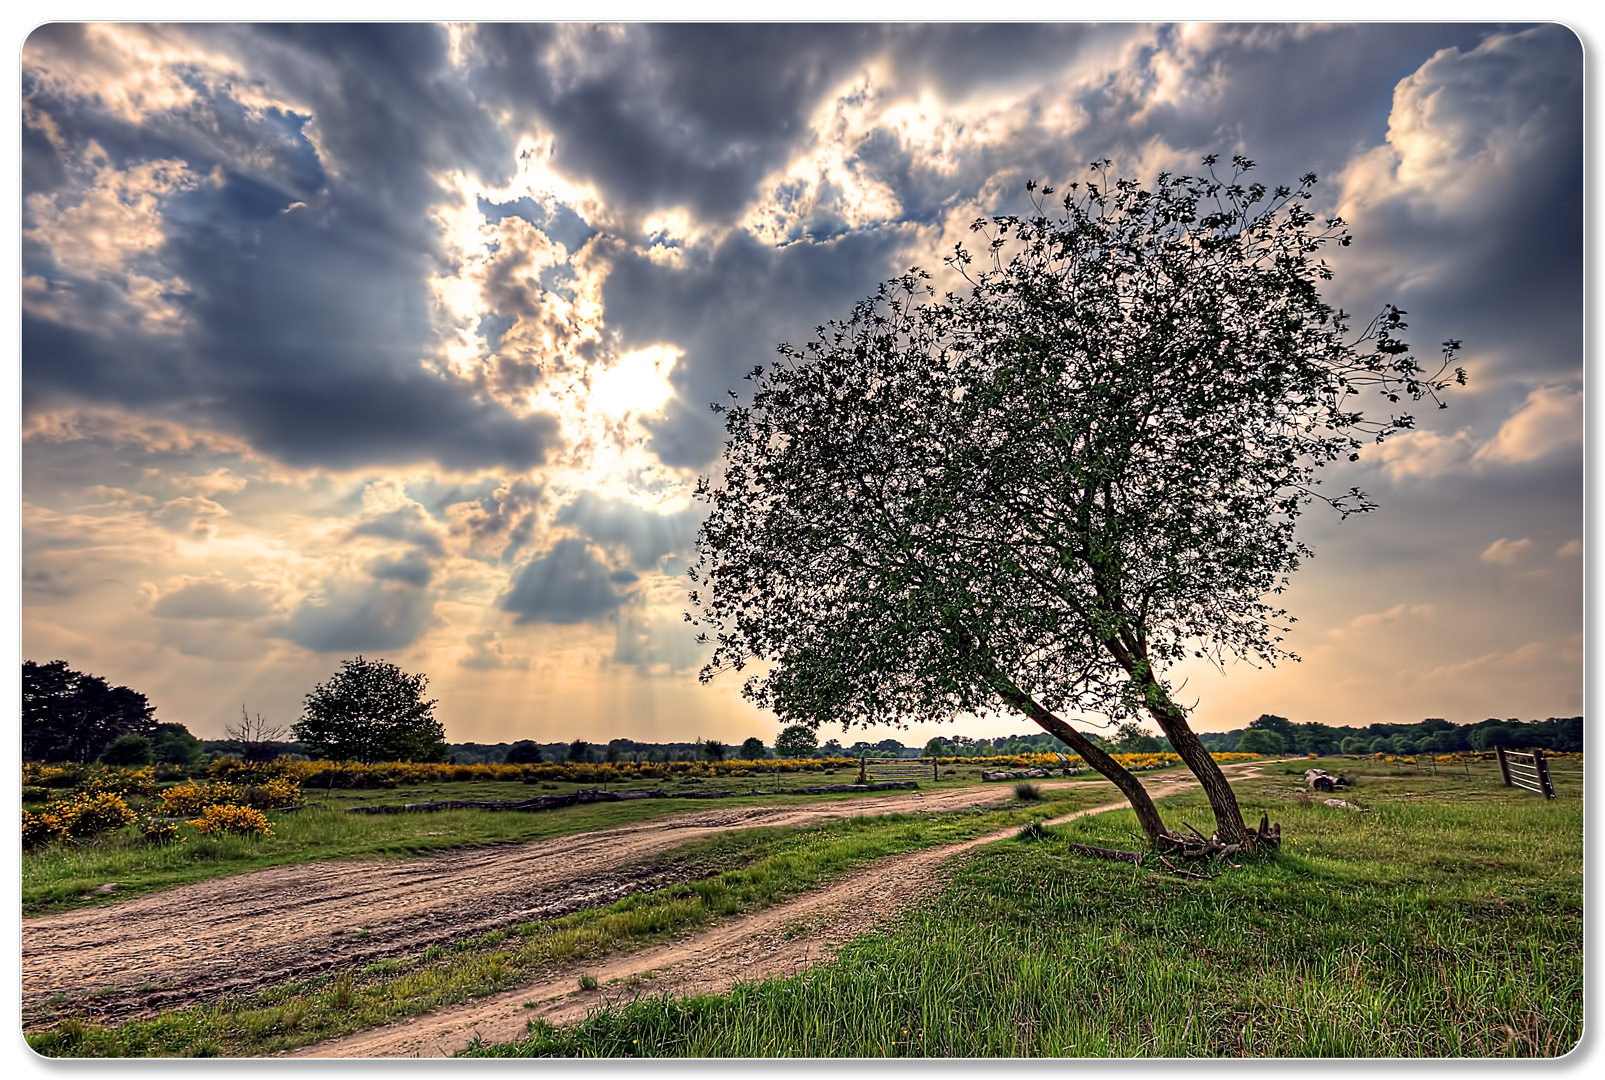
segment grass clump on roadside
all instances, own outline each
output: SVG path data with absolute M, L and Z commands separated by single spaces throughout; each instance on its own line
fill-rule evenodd
M 1384 798 L 1400 781 L 1378 774 L 1360 781 L 1374 805 L 1370 814 L 1297 804 L 1273 805 L 1287 839 L 1281 852 L 1203 882 L 1078 856 L 1065 840 L 1099 846 L 1129 845 L 1135 819 L 1126 811 L 1076 821 L 1039 834 L 1035 843 L 990 845 L 965 864 L 939 899 L 905 915 L 894 928 L 849 942 L 834 961 L 798 976 L 736 986 L 728 995 L 690 998 L 654 997 L 600 1009 L 572 1028 L 534 1024 L 526 1042 L 472 1048 L 472 1056 L 726 1056 L 1423 1057 L 1556 1056 L 1568 1052 L 1582 1036 L 1582 800 L 1575 794 L 1550 802 L 1508 790 L 1470 801 Z M 1259 789 L 1276 795 L 1275 777 Z
M 369 1028 L 445 1005 L 509 989 L 544 972 L 592 962 L 609 952 L 642 946 L 728 916 L 760 910 L 802 894 L 876 859 L 968 839 L 1019 824 L 1043 807 L 851 818 L 808 829 L 756 829 L 735 831 L 692 842 L 670 854 L 666 864 L 712 872 L 706 879 L 684 882 L 550 921 L 519 924 L 399 962 L 396 966 L 275 988 L 246 997 L 106 1027 L 71 1019 L 26 1035 L 29 1045 L 46 1056 L 174 1056 L 263 1054 Z M 1089 785 L 1050 792 L 1047 813 L 1065 813 L 1108 800 L 1108 794 Z

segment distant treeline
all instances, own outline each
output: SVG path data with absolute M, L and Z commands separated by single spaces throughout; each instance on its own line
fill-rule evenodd
M 1317 722 L 1297 723 L 1266 713 L 1245 728 L 1221 733 L 1200 733 L 1200 740 L 1212 751 L 1235 751 L 1247 736 L 1251 744 L 1264 744 L 1264 736 L 1249 736 L 1248 732 L 1261 731 L 1280 739 L 1281 748 L 1256 751 L 1333 754 L 1392 753 L 1396 754 L 1445 753 L 1474 750 L 1538 748 L 1560 752 L 1583 751 L 1583 716 L 1530 721 L 1492 718 L 1471 724 L 1457 725 L 1440 718 L 1431 718 L 1412 724 L 1373 723 L 1364 727 L 1335 727 Z M 1169 749 L 1168 739 L 1160 741 Z
M 1360 727 L 1295 722 L 1265 713 L 1246 727 L 1224 732 L 1200 732 L 1200 740 L 1213 752 L 1237 751 L 1248 731 L 1265 733 L 1249 737 L 1250 748 L 1259 747 L 1257 752 L 1320 753 L 1443 753 L 1504 747 L 1514 749 L 1540 748 L 1561 752 L 1580 752 L 1583 748 L 1583 716 L 1532 721 L 1490 719 L 1460 726 L 1435 717 L 1411 724 L 1376 723 Z M 619 738 L 608 742 L 519 740 L 492 744 L 468 742 L 450 744 L 451 761 L 462 764 L 507 762 L 511 753 L 515 760 L 555 762 L 662 762 L 757 758 L 760 741 L 755 737 L 742 744 L 713 741 L 648 742 Z M 822 743 L 812 757 L 897 757 L 922 755 L 980 757 L 1073 751 L 1051 735 L 1042 733 L 977 739 L 961 736 L 934 739 L 922 746 L 906 746 L 894 738 L 845 744 L 834 738 Z M 274 742 L 248 748 L 237 740 L 199 740 L 198 748 L 207 758 L 258 756 L 309 756 L 298 742 Z M 1131 724 L 1110 732 L 1088 734 L 1106 747 L 1130 752 L 1173 751 L 1170 741 Z M 774 757 L 773 744 L 762 745 L 762 758 Z

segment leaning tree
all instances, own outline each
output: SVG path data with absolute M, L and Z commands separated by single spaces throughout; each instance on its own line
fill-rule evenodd
M 920 724 L 1002 709 L 1027 717 L 1074 749 L 1127 796 L 1151 841 L 1178 842 L 1134 776 L 1062 718 L 1068 712 L 1100 714 L 1116 723 L 1150 715 L 1208 793 L 1221 844 L 1253 845 L 1231 787 L 1189 724 L 1167 672 L 1185 658 L 1280 660 L 1288 615 L 1270 602 L 1308 551 L 1293 535 L 1299 513 L 1317 499 L 1345 515 L 1374 507 L 1361 491 L 1322 495 L 1318 470 L 1413 424 L 1409 414 L 1364 415 L 1359 395 L 1378 391 L 1387 404 L 1438 397 L 1458 342 L 1445 342 L 1443 367 L 1423 370 L 1400 339 L 1404 313 L 1391 306 L 1359 328 L 1321 299 L 1322 246 L 1350 242 L 1342 219 L 1317 220 L 1306 206 L 1316 177 L 1274 190 L 1241 181 L 1253 163 L 1236 157 L 1231 179 L 1217 179 L 1212 156 L 1201 176 L 1160 175 L 1153 187 L 1109 179 L 1104 161 L 1050 213 L 1032 185 L 1036 214 L 975 222 L 985 242 L 979 258 L 960 245 L 947 262 L 968 284 L 939 298 L 918 268 L 888 283 L 800 349 L 782 344 L 777 365 L 752 370 L 753 400 L 727 406 L 722 481 L 698 484 L 712 511 L 699 533 L 692 618 L 715 648 L 701 679 L 752 665 L 742 693 L 789 724 Z

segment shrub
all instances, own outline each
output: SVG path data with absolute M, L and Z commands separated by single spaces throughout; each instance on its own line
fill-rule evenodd
M 173 822 L 147 817 L 140 824 L 140 833 L 146 844 L 159 845 L 177 842 L 182 839 L 178 825 Z
M 24 772 L 24 783 L 31 782 L 40 786 L 61 789 L 77 787 L 87 776 L 87 770 L 77 765 L 48 766 L 26 766 Z
M 264 814 L 255 808 L 233 805 L 210 805 L 203 808 L 200 818 L 187 821 L 200 836 L 227 833 L 268 837 L 273 835 L 272 828 Z
M 22 809 L 22 845 L 25 850 L 30 850 L 44 845 L 64 834 L 59 819 L 53 814 L 45 812 L 35 813 Z
M 33 802 L 37 803 L 47 801 L 51 796 L 51 790 L 42 786 L 23 786 L 21 790 L 21 798 L 24 803 Z
M 108 792 L 125 796 L 148 797 L 154 794 L 156 781 L 154 766 L 146 766 L 138 769 L 116 769 L 98 770 L 90 773 L 82 786 L 82 792 L 91 794 Z
M 131 732 L 118 736 L 109 743 L 99 757 L 99 761 L 103 764 L 115 766 L 140 766 L 152 764 L 154 759 L 151 740 L 143 735 Z
M 1023 802 L 1031 802 L 1040 801 L 1043 797 L 1041 789 L 1037 785 L 1027 782 L 1019 782 L 1014 787 L 1014 794 L 1016 799 Z
M 138 817 L 126 804 L 121 796 L 112 792 L 89 793 L 85 792 L 46 807 L 45 812 L 56 818 L 63 833 L 71 838 L 84 839 L 130 824 Z
M 260 785 L 247 787 L 241 795 L 241 804 L 262 809 L 281 808 L 297 805 L 302 802 L 301 788 L 293 779 L 281 776 L 270 779 Z
M 199 784 L 192 780 L 187 783 L 163 790 L 160 794 L 166 816 L 181 816 L 186 814 L 199 813 L 207 806 L 239 803 L 241 790 L 231 783 L 217 781 Z

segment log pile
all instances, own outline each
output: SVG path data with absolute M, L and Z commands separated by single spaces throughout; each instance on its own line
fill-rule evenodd
M 1345 791 L 1349 785 L 1345 777 L 1332 774 L 1324 770 L 1316 769 L 1310 769 L 1305 772 L 1305 784 L 1312 790 L 1323 792 Z

